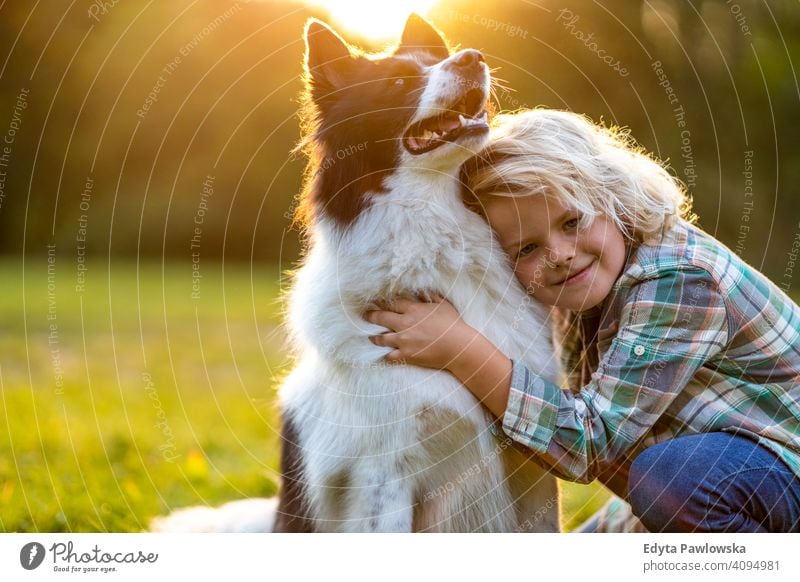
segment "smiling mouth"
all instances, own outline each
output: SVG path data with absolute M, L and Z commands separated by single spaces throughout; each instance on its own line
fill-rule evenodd
M 587 271 L 594 264 L 594 260 L 582 269 L 570 275 L 566 278 L 555 284 L 556 285 L 562 285 Z
M 488 131 L 488 114 L 483 108 L 485 99 L 483 90 L 475 88 L 468 91 L 454 103 L 447 107 L 443 113 L 421 120 L 410 127 L 405 134 L 403 140 L 406 148 L 412 155 L 417 155 L 431 151 L 447 143 L 452 142 L 466 134 Z

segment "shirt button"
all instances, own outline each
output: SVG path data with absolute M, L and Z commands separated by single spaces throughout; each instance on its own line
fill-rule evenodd
M 635 355 L 640 356 L 644 354 L 645 350 L 644 346 L 640 345 L 635 345 L 634 350 Z

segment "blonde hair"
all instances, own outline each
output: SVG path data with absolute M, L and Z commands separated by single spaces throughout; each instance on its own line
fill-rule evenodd
M 488 146 L 464 165 L 461 171 L 463 200 L 472 209 L 485 216 L 483 208 L 491 196 L 513 196 L 545 193 L 557 196 L 562 204 L 579 212 L 584 226 L 601 213 L 615 222 L 625 237 L 640 243 L 659 234 L 680 219 L 692 222 L 697 218 L 691 211 L 691 201 L 682 184 L 667 171 L 664 166 L 637 146 L 627 132 L 618 128 L 607 128 L 594 124 L 584 116 L 569 112 L 544 109 L 536 109 L 495 116 Z

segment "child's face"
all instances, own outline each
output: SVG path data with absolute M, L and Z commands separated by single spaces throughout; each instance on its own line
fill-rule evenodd
M 555 197 L 540 195 L 514 197 L 493 196 L 486 205 L 487 218 L 512 262 L 517 277 L 531 295 L 542 303 L 576 311 L 589 309 L 601 303 L 607 296 L 624 267 L 626 251 L 623 235 L 615 224 L 603 216 L 596 217 L 589 228 L 578 229 L 579 213 L 565 206 Z

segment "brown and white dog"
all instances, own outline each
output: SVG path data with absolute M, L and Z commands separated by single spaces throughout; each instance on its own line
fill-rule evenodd
M 486 109 L 491 79 L 481 52 L 469 49 L 452 52 L 440 33 L 421 17 L 410 16 L 397 49 L 389 54 L 364 56 L 329 27 L 314 19 L 305 28 L 307 105 L 305 146 L 310 161 L 299 213 L 308 228 L 308 247 L 290 292 L 288 325 L 297 364 L 279 391 L 283 425 L 282 488 L 278 501 L 246 499 L 215 510 L 183 510 L 155 524 L 160 530 L 347 532 L 463 532 L 560 531 L 557 481 L 508 440 L 501 440 L 489 431 L 491 416 L 450 373 L 405 365 L 386 365 L 382 360 L 390 349 L 373 345 L 367 337 L 387 330 L 363 320 L 364 311 L 399 297 L 446 296 L 467 323 L 482 332 L 506 354 L 555 382 L 559 371 L 546 311 L 527 297 L 485 221 L 462 205 L 458 175 L 460 166 L 486 143 L 489 131 Z

